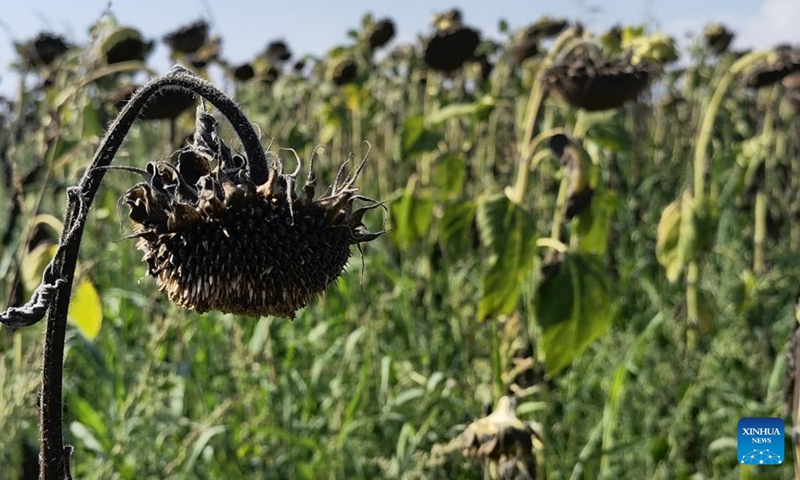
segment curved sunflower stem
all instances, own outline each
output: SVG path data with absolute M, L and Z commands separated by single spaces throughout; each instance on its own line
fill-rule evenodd
M 754 52 L 744 56 L 733 64 L 720 79 L 714 92 L 703 112 L 699 136 L 695 147 L 693 169 L 693 196 L 697 205 L 703 205 L 705 201 L 705 188 L 707 180 L 707 171 L 714 171 L 708 166 L 707 157 L 717 115 L 723 100 L 728 90 L 738 76 L 749 68 L 767 58 L 769 52 Z M 686 285 L 687 327 L 687 346 L 690 350 L 694 350 L 698 344 L 699 322 L 699 311 L 697 286 L 699 282 L 699 267 L 696 260 L 692 260 L 687 264 Z
M 49 480 L 71 479 L 69 463 L 72 447 L 64 445 L 62 421 L 62 385 L 63 363 L 67 317 L 79 248 L 89 209 L 105 174 L 128 132 L 149 100 L 162 89 L 176 88 L 188 91 L 206 99 L 221 111 L 230 122 L 240 138 L 247 155 L 251 176 L 255 182 L 264 183 L 268 177 L 268 160 L 255 130 L 239 107 L 221 91 L 182 67 L 177 66 L 165 75 L 149 82 L 132 97 L 108 130 L 99 147 L 90 166 L 85 172 L 78 185 L 67 190 L 68 199 L 63 231 L 55 256 L 45 270 L 42 283 L 26 306 L 0 313 L 0 322 L 8 326 L 27 326 L 38 322 L 48 310 L 43 360 L 40 406 L 40 432 L 41 442 L 40 465 L 40 479 Z

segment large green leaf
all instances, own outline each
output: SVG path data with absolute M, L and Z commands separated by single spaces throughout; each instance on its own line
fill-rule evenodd
M 545 277 L 538 287 L 535 305 L 536 317 L 542 331 L 540 346 L 544 354 L 546 369 L 550 375 L 555 375 L 567 366 L 585 351 L 591 344 L 608 330 L 612 320 L 611 300 L 609 295 L 608 278 L 599 255 L 569 252 L 564 254 L 560 264 L 556 267 L 556 272 Z
M 480 202 L 477 211 L 477 220 L 482 244 L 485 250 L 484 256 L 486 260 L 481 287 L 481 297 L 478 308 L 478 316 L 479 320 L 497 316 L 511 314 L 516 308 L 521 286 L 532 268 L 536 249 L 535 226 L 533 217 L 504 194 L 495 194 Z
M 577 240 L 577 250 L 588 253 L 605 254 L 608 244 L 608 234 L 611 221 L 618 206 L 617 196 L 613 191 L 604 189 L 595 192 L 589 207 L 579 214 L 575 219 L 573 225 L 573 231 Z
M 408 118 L 403 125 L 401 137 L 401 149 L 403 158 L 410 158 L 421 153 L 434 151 L 442 138 L 441 134 L 426 128 L 424 115 L 417 115 Z
M 477 206 L 476 202 L 468 200 L 453 203 L 447 206 L 439 223 L 438 232 L 438 240 L 446 259 L 457 260 L 463 258 L 465 253 L 472 249 L 473 223 L 476 214 Z
M 401 197 L 390 205 L 390 213 L 392 224 L 391 236 L 401 248 L 406 248 L 419 239 L 429 230 L 432 218 L 434 203 L 430 198 L 415 195 L 411 190 L 406 190 Z
M 466 163 L 462 155 L 451 153 L 447 153 L 436 160 L 436 182 L 438 187 L 437 192 L 444 199 L 456 197 L 460 195 L 466 178 Z

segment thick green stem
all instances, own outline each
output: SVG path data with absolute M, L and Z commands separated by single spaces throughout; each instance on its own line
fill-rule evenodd
M 704 201 L 705 189 L 705 177 L 706 157 L 713 132 L 717 114 L 728 89 L 737 76 L 749 67 L 765 59 L 768 54 L 767 52 L 755 52 L 747 55 L 738 60 L 723 76 L 718 83 L 713 95 L 704 112 L 694 156 L 694 197 L 699 205 Z
M 754 209 L 754 219 L 755 223 L 754 232 L 754 240 L 753 271 L 755 275 L 759 277 L 765 273 L 764 247 L 766 236 L 767 204 L 766 195 L 762 184 L 756 194 Z
M 699 280 L 699 266 L 697 261 L 693 260 L 688 263 L 686 278 L 686 296 L 687 318 L 687 329 L 686 336 L 687 348 L 691 351 L 697 348 L 699 336 L 699 314 L 698 291 L 697 284 Z

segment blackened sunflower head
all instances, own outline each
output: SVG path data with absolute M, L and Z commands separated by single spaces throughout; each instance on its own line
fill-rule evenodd
M 138 238 L 137 247 L 143 252 L 149 273 L 174 303 L 201 313 L 212 310 L 251 316 L 273 315 L 292 318 L 296 312 L 333 283 L 342 273 L 351 254 L 351 245 L 372 241 L 384 232 L 369 232 L 362 223 L 364 213 L 383 205 L 358 194 L 355 183 L 364 165 L 364 161 L 347 176 L 341 167 L 329 195 L 314 200 L 315 178 L 312 159 L 307 179 L 298 194 L 295 189 L 299 167 L 291 174 L 284 173 L 281 161 L 273 152 L 267 152 L 270 165 L 268 180 L 258 185 L 251 177 L 247 158 L 235 153 L 220 139 L 215 118 L 198 106 L 197 127 L 192 144 L 179 153 L 176 164 L 150 163 L 141 173 L 145 180 L 127 191 L 123 197 L 134 223 L 133 237 Z M 364 201 L 367 205 L 356 209 L 355 201 Z

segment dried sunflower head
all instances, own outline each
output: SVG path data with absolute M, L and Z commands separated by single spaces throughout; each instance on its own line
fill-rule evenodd
M 145 41 L 140 32 L 134 28 L 126 27 L 120 27 L 109 34 L 103 41 L 101 48 L 108 64 L 112 64 L 130 61 L 144 61 L 151 52 L 154 45 L 153 41 Z
M 252 179 L 247 157 L 233 153 L 220 138 L 215 118 L 198 106 L 196 133 L 192 144 L 179 154 L 177 164 L 151 163 L 141 173 L 146 180 L 128 190 L 124 196 L 134 222 L 133 237 L 138 238 L 137 247 L 143 252 L 149 273 L 174 303 L 201 313 L 212 310 L 252 316 L 273 315 L 293 318 L 295 312 L 328 287 L 341 275 L 351 253 L 350 245 L 372 241 L 384 232 L 369 232 L 361 222 L 365 213 L 382 205 L 358 194 L 354 184 L 363 168 L 363 162 L 345 179 L 341 168 L 328 196 L 314 200 L 315 177 L 312 162 L 307 179 L 299 194 L 294 190 L 300 166 L 293 174 L 284 174 L 281 160 L 269 151 L 267 157 L 271 163 L 268 179 L 259 185 Z M 354 205 L 358 199 L 369 204 L 359 209 Z
M 711 52 L 717 55 L 721 55 L 727 51 L 735 35 L 734 33 L 730 31 L 722 24 L 710 24 L 705 27 L 703 34 L 703 39 L 706 46 Z
M 512 60 L 517 65 L 521 65 L 527 59 L 536 56 L 539 52 L 539 35 L 536 33 L 535 24 L 520 30 L 514 34 L 509 46 L 509 54 Z
M 587 54 L 566 59 L 546 70 L 543 77 L 544 83 L 570 105 L 590 111 L 601 111 L 620 107 L 625 103 L 636 98 L 645 88 L 658 69 L 645 61 L 635 65 L 627 58 L 623 57 L 607 60 L 594 58 Z
M 569 26 L 569 22 L 566 19 L 543 16 L 530 26 L 528 32 L 530 36 L 541 38 L 549 38 L 557 36 Z
M 459 69 L 468 61 L 475 59 L 476 51 L 480 43 L 480 34 L 477 30 L 459 25 L 448 29 L 439 29 L 427 42 L 424 49 L 424 63 L 433 70 L 449 74 Z
M 331 81 L 338 86 L 343 86 L 352 83 L 356 80 L 358 69 L 356 62 L 350 55 L 345 55 L 332 59 L 329 63 L 325 75 L 327 80 Z
M 498 461 L 498 469 L 513 471 L 529 475 L 520 478 L 535 478 L 536 460 L 533 452 L 534 442 L 537 435 L 532 427 L 517 417 L 510 397 L 504 396 L 499 399 L 497 407 L 494 412 L 468 425 L 462 435 L 463 455 L 469 457 Z M 519 478 L 513 475 L 502 478 Z
M 287 44 L 282 40 L 277 40 L 268 44 L 262 56 L 270 62 L 278 64 L 285 62 L 291 59 L 292 54 Z
M 251 63 L 247 62 L 242 64 L 238 66 L 233 69 L 232 73 L 235 79 L 240 82 L 245 82 L 251 79 L 255 76 L 255 69 Z
M 163 36 L 163 41 L 169 46 L 174 53 L 180 53 L 189 54 L 194 53 L 200 49 L 206 42 L 208 38 L 208 32 L 209 26 L 207 22 L 201 20 L 186 26 L 180 28 Z
M 796 72 L 800 72 L 800 49 L 776 49 L 772 60 L 761 64 L 757 65 L 743 76 L 741 81 L 742 85 L 748 88 L 755 89 L 771 86 Z
M 15 48 L 26 66 L 47 66 L 65 53 L 70 47 L 63 37 L 49 33 L 43 32 L 38 34 L 35 38 L 23 43 L 16 43 Z
M 370 24 L 365 31 L 366 39 L 370 50 L 373 51 L 386 45 L 395 36 L 395 25 L 392 19 L 388 18 L 383 19 Z

